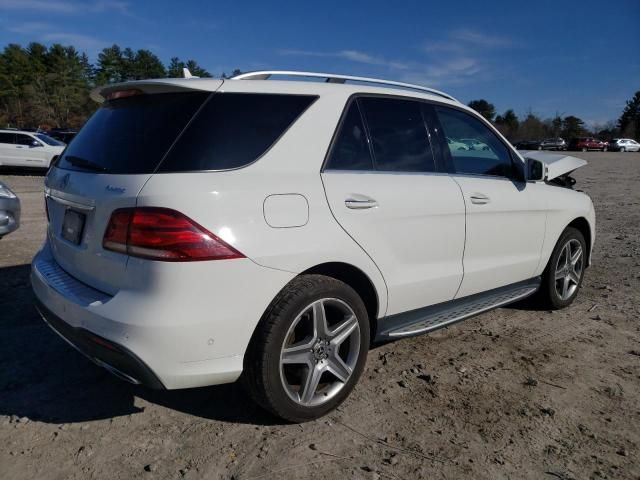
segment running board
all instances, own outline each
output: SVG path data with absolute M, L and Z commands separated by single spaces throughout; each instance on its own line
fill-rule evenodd
M 541 277 L 536 278 L 462 298 L 390 316 L 380 320 L 379 324 L 381 328 L 376 336 L 376 341 L 387 341 L 402 337 L 413 336 L 429 332 L 452 324 L 468 318 L 523 299 L 531 295 L 537 291 L 541 282 Z

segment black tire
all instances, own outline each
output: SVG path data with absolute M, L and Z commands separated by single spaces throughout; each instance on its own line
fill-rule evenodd
M 540 289 L 538 293 L 539 298 L 545 307 L 554 310 L 565 308 L 571 304 L 575 299 L 581 287 L 586 267 L 586 261 L 587 249 L 585 240 L 583 234 L 578 230 L 572 227 L 567 227 L 560 237 L 556 245 L 543 274 Z M 571 240 L 575 240 L 579 242 L 582 249 L 582 267 L 577 285 L 573 293 L 567 299 L 562 299 L 556 288 L 556 280 L 555 276 L 557 263 L 563 252 L 563 247 Z
M 367 311 L 361 298 L 350 286 L 336 279 L 320 275 L 302 275 L 292 280 L 276 297 L 267 309 L 253 335 L 244 359 L 244 368 L 241 382 L 252 399 L 266 410 L 283 419 L 292 422 L 303 422 L 315 419 L 328 413 L 342 403 L 353 389 L 364 368 L 370 343 L 370 331 Z M 320 299 L 337 299 L 347 304 L 356 316 L 359 327 L 360 337 L 356 363 L 349 378 L 337 393 L 324 403 L 316 406 L 303 406 L 291 399 L 281 381 L 280 356 L 285 339 L 293 322 L 307 307 Z
M 626 151 L 625 147 L 621 147 L 619 151 L 621 152 L 625 152 Z

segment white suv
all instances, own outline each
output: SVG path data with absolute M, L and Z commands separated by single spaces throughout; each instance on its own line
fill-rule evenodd
M 37 168 L 49 168 L 52 159 L 63 151 L 65 144 L 42 133 L 36 132 L 13 130 L 0 130 L 0 166 L 24 167 Z
M 575 158 L 537 152 L 525 160 L 487 121 L 445 93 L 417 86 L 335 75 L 285 72 L 290 77 L 323 77 L 327 82 L 268 79 L 282 72 L 256 72 L 229 80 L 177 79 L 131 82 L 97 89 L 91 96 L 104 102 L 47 175 L 45 191 L 49 223 L 46 243 L 32 262 L 32 282 L 42 316 L 54 330 L 98 364 L 130 382 L 171 389 L 227 383 L 241 379 L 253 398 L 268 410 L 290 421 L 303 421 L 323 415 L 345 399 L 362 373 L 370 344 L 427 332 L 536 293 L 551 308 L 562 308 L 574 301 L 590 260 L 595 231 L 595 213 L 588 195 L 572 189 L 571 171 L 587 162 Z M 476 150 L 449 148 L 471 138 L 488 147 Z

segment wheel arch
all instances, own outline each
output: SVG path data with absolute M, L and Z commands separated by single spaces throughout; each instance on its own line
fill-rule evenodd
M 377 321 L 380 305 L 380 300 L 376 289 L 369 276 L 360 269 L 350 264 L 342 262 L 327 262 L 312 267 L 300 273 L 300 275 L 311 274 L 315 274 L 324 275 L 341 281 L 345 283 L 355 290 L 362 299 L 367 311 L 369 318 L 371 339 L 375 338 L 377 327 Z
M 571 227 L 575 228 L 582 233 L 586 243 L 585 262 L 587 266 L 590 265 L 591 260 L 591 256 L 592 236 L 591 227 L 587 219 L 583 217 L 578 217 L 573 220 L 569 223 L 565 229 Z

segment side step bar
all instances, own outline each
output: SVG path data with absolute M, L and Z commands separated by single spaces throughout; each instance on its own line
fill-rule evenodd
M 418 335 L 438 329 L 493 309 L 524 299 L 537 291 L 541 282 L 541 277 L 536 278 L 462 298 L 386 317 L 379 322 L 380 328 L 375 341 L 388 341 L 398 338 Z

